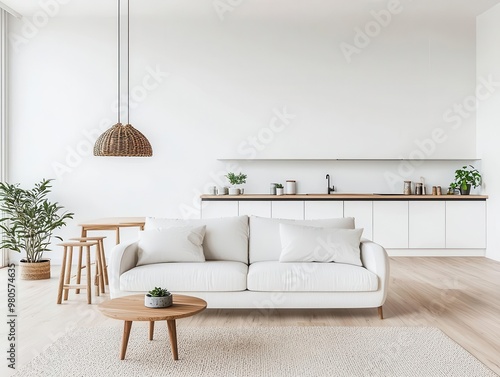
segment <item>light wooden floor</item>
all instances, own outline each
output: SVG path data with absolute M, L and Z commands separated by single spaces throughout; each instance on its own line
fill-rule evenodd
M 336 310 L 272 310 L 267 312 L 246 310 L 208 310 L 196 316 L 178 321 L 178 326 L 200 327 L 205 326 L 229 327 L 260 326 L 431 326 L 439 328 L 500 376 L 500 263 L 484 258 L 427 258 L 397 257 L 391 259 L 391 281 L 389 294 L 384 309 L 385 320 L 379 320 L 376 309 Z M 41 281 L 18 281 L 18 318 L 17 331 L 18 337 L 17 360 L 18 366 L 28 362 L 66 332 L 79 327 L 108 326 L 122 326 L 119 322 L 102 316 L 98 311 L 95 304 L 87 305 L 84 291 L 78 296 L 70 291 L 70 300 L 58 306 L 56 302 L 59 266 L 54 266 L 51 280 Z M 7 298 L 7 269 L 0 269 L 1 285 L 0 307 L 6 308 Z M 4 350 L 7 343 L 6 309 L 4 309 L 0 334 Z M 1 357 L 0 376 L 11 375 L 5 357 Z M 98 303 L 109 298 L 107 294 L 93 301 Z

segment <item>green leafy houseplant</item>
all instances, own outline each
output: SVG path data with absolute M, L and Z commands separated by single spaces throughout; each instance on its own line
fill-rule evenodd
M 159 287 L 155 287 L 155 288 L 149 291 L 147 295 L 150 297 L 163 297 L 171 295 L 171 293 L 166 289 L 161 288 Z
M 224 176 L 228 179 L 231 185 L 237 185 L 241 184 L 246 183 L 246 181 L 247 175 L 240 172 L 237 176 L 234 172 L 230 172 Z
M 455 171 L 455 180 L 450 184 L 450 188 L 455 189 L 460 189 L 462 194 L 468 194 L 471 186 L 475 188 L 481 184 L 481 179 L 482 179 L 481 175 L 478 170 L 474 168 L 471 164 L 467 166 L 463 166 L 462 168 Z
M 284 194 L 284 189 L 283 185 L 278 183 L 277 185 L 276 183 L 276 195 L 280 196 Z
M 72 219 L 74 214 L 69 212 L 59 213 L 62 208 L 57 202 L 51 203 L 47 198 L 51 188 L 51 179 L 44 179 L 35 185 L 33 189 L 24 189 L 15 184 L 0 182 L 0 210 L 3 215 L 0 221 L 0 227 L 5 235 L 0 244 L 0 248 L 4 248 L 19 252 L 25 251 L 26 255 L 22 262 L 33 263 L 41 262 L 44 251 L 50 251 L 49 247 L 54 231 L 66 225 L 66 219 Z M 58 235 L 53 237 L 62 240 Z

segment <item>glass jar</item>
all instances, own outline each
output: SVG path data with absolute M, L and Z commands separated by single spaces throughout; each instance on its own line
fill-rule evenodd
M 404 181 L 404 189 L 403 194 L 406 195 L 411 195 L 411 181 Z

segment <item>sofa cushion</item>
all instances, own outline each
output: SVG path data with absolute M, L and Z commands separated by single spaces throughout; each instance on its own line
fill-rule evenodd
M 377 275 L 362 267 L 347 264 L 325 263 L 281 263 L 277 261 L 265 261 L 253 263 L 249 266 L 247 286 L 249 291 L 278 291 L 289 292 L 293 291 L 302 292 L 349 292 L 354 291 L 358 292 L 377 291 L 379 285 Z
M 207 261 L 204 263 L 163 263 L 139 266 L 127 271 L 120 276 L 120 290 L 127 291 L 146 292 L 155 287 L 162 287 L 174 292 L 179 291 L 185 292 L 194 291 L 218 291 L 222 292 L 235 291 L 242 291 L 246 289 L 246 284 L 248 267 L 245 263 L 230 261 Z
M 279 227 L 281 223 L 286 224 L 292 224 L 319 227 L 329 227 L 343 229 L 354 229 L 354 218 L 350 217 L 344 218 L 320 219 L 316 220 L 300 220 L 276 219 L 251 216 L 250 221 L 249 259 L 251 263 L 262 261 L 278 261 L 281 253 L 281 248 L 280 231 Z
M 360 241 L 363 229 L 343 229 L 316 227 L 288 224 L 280 224 L 280 233 L 282 248 L 279 260 L 281 262 L 335 262 L 352 264 L 358 266 L 362 266 L 360 255 Z
M 205 233 L 205 226 L 195 227 L 184 226 L 186 227 L 176 227 L 165 229 L 147 230 L 139 232 L 138 251 L 138 260 L 137 265 L 143 265 L 156 263 L 175 262 L 204 262 L 205 258 L 203 252 L 202 244 Z
M 203 245 L 203 249 L 206 260 L 233 261 L 248 263 L 248 216 L 243 216 L 206 219 L 190 219 L 186 220 L 180 219 L 154 218 L 150 217 L 146 218 L 145 226 L 145 230 L 156 229 L 162 229 L 181 226 L 206 226 L 206 230 Z

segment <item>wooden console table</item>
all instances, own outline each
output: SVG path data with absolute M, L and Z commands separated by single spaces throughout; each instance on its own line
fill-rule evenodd
M 137 227 L 141 229 L 139 230 L 144 230 L 145 218 L 143 217 L 113 217 L 111 218 L 103 218 L 81 223 L 79 225 L 82 229 L 81 233 L 81 237 L 87 237 L 87 232 L 97 230 L 108 230 L 115 231 L 116 235 L 116 244 L 120 244 L 120 228 L 131 227 Z

